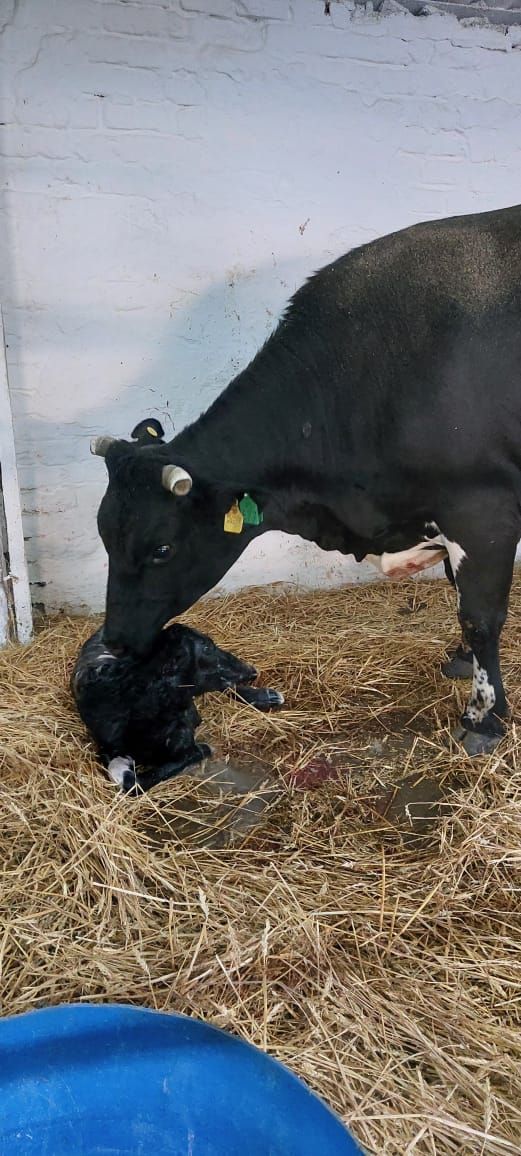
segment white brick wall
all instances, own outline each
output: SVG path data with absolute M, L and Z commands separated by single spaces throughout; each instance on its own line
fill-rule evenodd
M 306 274 L 353 245 L 419 219 L 504 205 L 521 200 L 521 31 L 463 26 L 447 15 L 416 18 L 402 13 L 379 18 L 333 3 L 328 18 L 322 0 L 113 0 L 3 0 L 0 6 L 2 199 L 0 203 L 1 281 L 28 550 L 35 597 L 49 605 L 102 607 L 106 562 L 96 534 L 95 510 L 104 485 L 104 466 L 88 455 L 89 436 L 106 431 L 127 435 L 138 418 L 155 412 L 170 432 L 195 417 L 253 353 L 270 330 L 284 302 Z M 231 581 L 299 576 L 302 581 L 337 581 L 354 574 L 352 563 L 274 535 L 241 561 Z

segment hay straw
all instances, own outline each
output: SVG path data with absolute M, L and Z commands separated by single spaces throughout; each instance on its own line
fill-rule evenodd
M 452 594 L 444 584 L 420 584 L 368 587 L 305 595 L 251 591 L 197 607 L 187 618 L 261 669 L 263 680 L 286 691 L 287 710 L 267 717 L 215 695 L 201 704 L 207 733 L 239 763 L 255 755 L 271 768 L 277 796 L 241 844 L 217 850 L 201 845 L 204 835 L 179 836 L 187 806 L 206 815 L 200 829 L 208 831 L 221 803 L 204 795 L 204 785 L 186 777 L 163 785 L 138 801 L 120 797 L 101 774 L 70 701 L 67 681 L 74 654 L 94 622 L 62 618 L 50 621 L 27 650 L 11 649 L 0 656 L 2 695 L 0 990 L 4 1015 L 62 1001 L 84 1000 L 132 1002 L 202 1017 L 266 1048 L 306 1079 L 342 1116 L 367 1151 L 381 1156 L 521 1153 L 521 777 L 516 727 L 494 757 L 472 763 L 448 738 L 462 706 L 465 687 L 445 682 L 438 671 L 445 644 L 457 638 Z M 423 838 L 410 841 L 375 809 L 375 797 L 414 771 L 441 783 L 448 811 Z M 515 719 L 519 711 L 521 673 L 516 641 L 521 615 L 521 585 L 518 578 L 504 645 L 504 668 Z M 291 790 L 291 773 L 323 754 L 345 769 L 339 778 L 313 791 Z

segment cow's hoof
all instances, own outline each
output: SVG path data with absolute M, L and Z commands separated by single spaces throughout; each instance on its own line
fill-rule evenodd
M 465 750 L 470 757 L 474 757 L 492 754 L 501 741 L 503 735 L 491 735 L 465 729 L 461 724 L 453 733 L 453 737 Z
M 464 652 L 458 649 L 449 656 L 446 662 L 443 663 L 441 667 L 442 674 L 449 679 L 458 680 L 473 679 L 473 662 L 472 655 L 469 656 Z

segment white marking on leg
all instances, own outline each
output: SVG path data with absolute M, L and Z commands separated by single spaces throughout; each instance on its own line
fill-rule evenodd
M 452 541 L 441 535 L 441 539 L 446 549 L 448 555 L 451 568 L 454 578 L 456 577 L 458 570 L 462 562 L 467 556 L 462 547 L 454 541 Z
M 122 786 L 124 781 L 124 775 L 130 771 L 134 774 L 135 766 L 134 760 L 129 757 L 118 757 L 111 759 L 107 767 L 107 772 L 111 780 L 118 786 Z
M 466 713 L 471 722 L 476 723 L 481 723 L 485 717 L 494 707 L 496 700 L 496 694 L 493 686 L 489 681 L 487 670 L 480 666 L 474 655 L 473 664 L 474 668 L 471 698 L 467 707 Z

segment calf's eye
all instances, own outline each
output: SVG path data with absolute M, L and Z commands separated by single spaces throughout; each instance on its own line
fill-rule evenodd
M 173 550 L 171 546 L 167 544 L 165 544 L 156 548 L 152 556 L 154 564 L 161 564 L 169 561 L 173 554 Z

